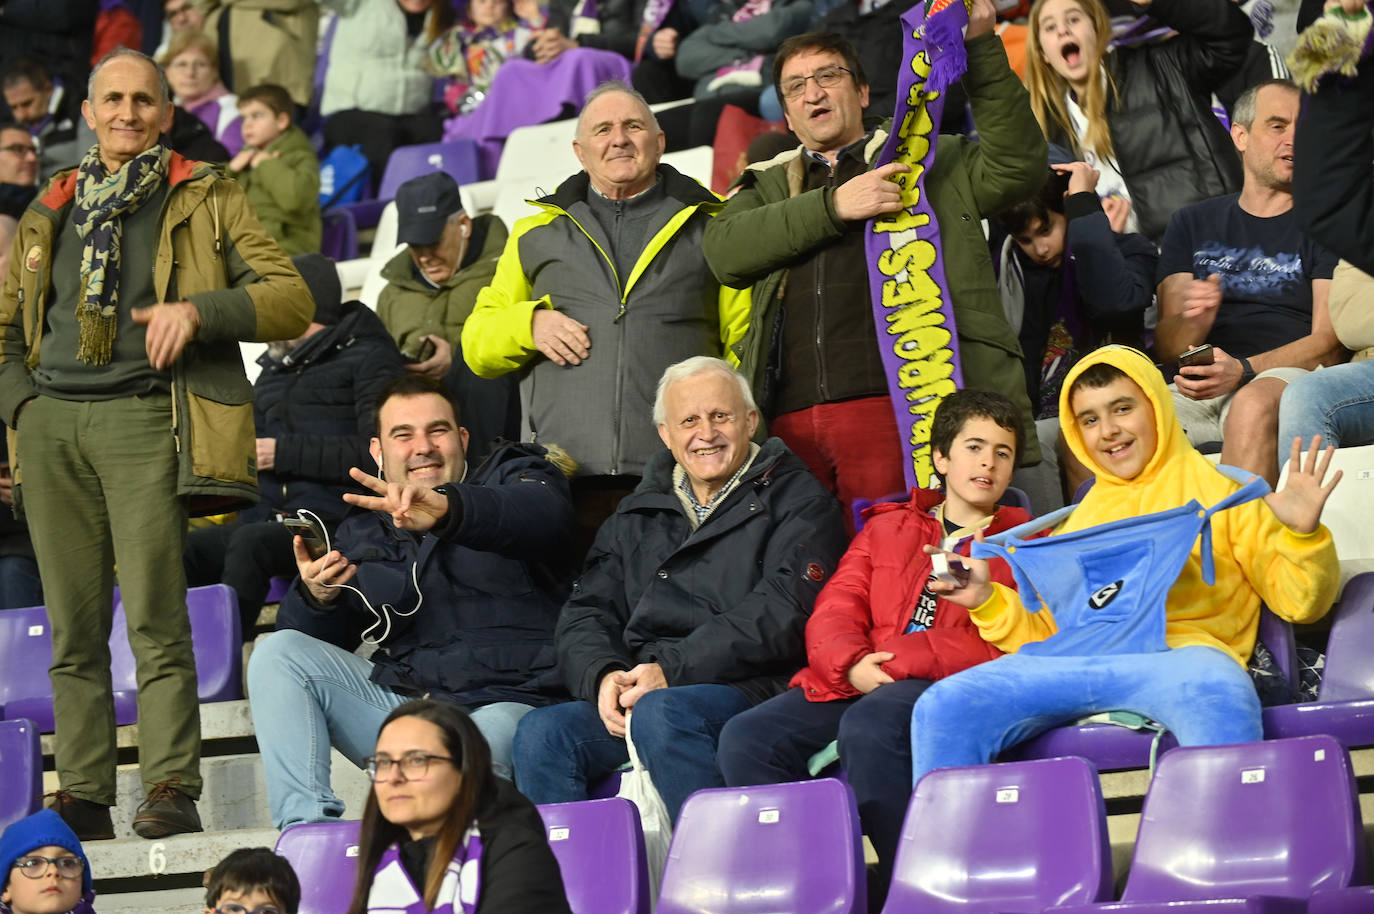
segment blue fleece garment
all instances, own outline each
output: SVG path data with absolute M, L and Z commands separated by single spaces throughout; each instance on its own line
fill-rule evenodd
M 983 764 L 993 761 L 1004 750 L 1051 728 L 1096 713 L 1126 709 L 1145 715 L 1173 732 L 1181 745 L 1217 745 L 1262 739 L 1260 703 L 1247 673 L 1228 654 L 1215 648 L 1196 645 L 1147 653 L 1110 655 L 1096 658 L 1010 654 L 936 682 L 917 700 L 912 717 L 913 785 L 934 768 Z
M 1265 481 L 1252 477 L 1244 486 L 1206 510 L 1195 500 L 1177 508 L 1029 541 L 1018 538 L 1055 517 L 1014 528 L 972 548 L 975 557 L 1002 557 L 1011 565 L 1020 594 L 1052 609 L 1059 632 L 1042 641 L 1025 644 L 1017 652 L 974 667 L 936 683 L 918 701 L 912 716 L 913 784 L 932 768 L 989 763 L 1005 749 L 1061 724 L 1103 711 L 1128 710 L 1146 715 L 1173 731 L 1181 745 L 1218 744 L 1261 739 L 1259 701 L 1247 674 L 1227 653 L 1198 645 L 1170 650 L 1165 640 L 1166 597 L 1201 533 L 1204 580 L 1213 581 L 1210 516 L 1268 493 Z M 1230 475 L 1250 474 L 1224 467 Z

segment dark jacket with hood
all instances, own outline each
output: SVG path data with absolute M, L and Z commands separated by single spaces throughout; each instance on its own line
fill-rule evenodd
M 1305 96 L 1295 135 L 1293 189 L 1294 206 L 1303 225 L 1315 240 L 1363 271 L 1374 275 L 1374 181 L 1370 181 L 1374 152 L 1374 57 L 1365 57 L 1354 80 L 1328 78 L 1311 94 Z
M 1152 17 L 1177 30 L 1179 35 L 1161 42 L 1120 48 L 1108 55 L 1104 61 L 1121 97 L 1109 102 L 1107 115 L 1116 161 L 1129 189 L 1141 233 L 1158 244 L 1173 212 L 1192 203 L 1239 190 L 1243 179 L 1241 165 L 1230 136 L 1211 111 L 1211 92 L 1244 63 L 1254 32 L 1248 17 L 1231 0 L 1155 0 L 1149 9 Z M 1055 129 L 1049 139 L 1069 149 L 1074 146 L 1062 129 Z
M 504 700 L 542 706 L 562 696 L 555 669 L 554 626 L 571 574 L 566 564 L 574 521 L 567 480 L 539 445 L 506 443 L 461 481 L 438 487 L 449 499 L 449 512 L 437 527 L 422 535 L 396 528 L 388 515 L 373 512 L 348 518 L 339 529 L 335 547 L 359 568 L 353 584 L 366 595 L 376 613 L 353 591 L 343 590 L 331 604 L 318 604 L 298 579 L 281 603 L 277 628 L 296 630 L 352 651 L 364 637 L 381 642 L 373 656 L 372 682 L 406 694 L 431 694 L 473 708 Z
M 557 636 L 559 659 L 567 685 L 577 698 L 595 702 L 603 675 L 651 661 L 660 664 L 669 686 L 730 683 L 756 703 L 781 692 L 805 658 L 803 631 L 817 594 L 838 563 L 846 541 L 839 505 L 779 438 L 767 439 L 739 482 L 698 528 L 693 529 L 673 484 L 674 456 L 664 449 L 648 461 L 642 482 L 600 529 L 583 572 L 559 618 Z
M 347 485 L 349 468 L 371 466 L 368 444 L 374 432 L 375 402 L 382 388 L 405 371 L 403 359 L 377 315 L 361 302 L 336 303 L 343 316 L 308 338 L 279 361 L 266 353 L 257 360 L 262 369 L 254 388 L 255 421 L 258 437 L 277 439 L 274 467 L 259 472 L 260 503 L 247 519 L 261 520 L 276 512 L 293 512 L 305 507 L 331 523 L 348 513 L 341 494 L 357 488 Z

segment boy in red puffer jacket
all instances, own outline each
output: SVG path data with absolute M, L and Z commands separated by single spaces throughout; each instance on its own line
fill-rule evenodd
M 910 715 L 917 698 L 932 682 L 1002 654 L 981 638 L 967 611 L 931 593 L 932 562 L 921 547 L 931 544 L 967 555 L 974 532 L 997 533 L 1031 519 L 1021 508 L 997 506 L 1010 481 L 1023 442 L 1019 411 L 1005 396 L 987 391 L 960 390 L 946 398 L 937 409 L 931 431 L 933 462 L 944 483 L 943 491 L 914 489 L 908 502 L 875 504 L 864 513 L 865 523 L 818 598 L 806 629 L 808 665 L 793 677 L 788 691 L 730 719 L 719 736 L 718 764 L 729 787 L 800 780 L 809 777 L 808 761 L 838 739 L 838 754 L 857 799 L 861 821 L 880 859 L 872 885 L 879 895 L 885 894 L 910 789 Z M 992 567 L 994 580 L 1014 587 L 1009 567 L 997 560 Z M 876 911 L 883 899 L 870 897 L 870 906 Z

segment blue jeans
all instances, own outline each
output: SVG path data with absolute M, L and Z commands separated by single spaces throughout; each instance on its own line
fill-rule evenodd
M 1012 654 L 973 667 L 933 684 L 915 704 L 911 726 L 913 785 L 932 769 L 990 763 L 1005 749 L 1056 726 L 1093 714 L 1115 710 L 1132 710 L 1161 723 L 1175 735 L 1182 746 L 1230 744 L 1262 739 L 1260 704 L 1254 687 L 1244 668 L 1222 650 L 1203 646 L 1189 646 L 1150 653 L 1071 657 Z
M 248 670 L 248 684 L 255 729 L 264 765 L 269 804 L 276 829 L 299 823 L 341 818 L 345 806 L 330 787 L 330 745 L 359 767 L 374 750 L 379 729 L 388 713 L 409 698 L 371 681 L 372 662 L 295 630 L 282 630 L 262 640 L 253 651 Z M 519 720 L 533 708 L 519 703 L 501 701 L 469 712 L 491 748 L 493 769 L 501 777 L 510 778 L 511 745 Z
M 633 707 L 633 732 L 636 748 L 674 822 L 686 798 L 698 789 L 725 786 L 716 763 L 716 746 L 721 729 L 730 718 L 750 707 L 750 702 L 738 689 L 727 685 L 704 684 L 672 687 L 644 693 Z M 624 739 L 610 735 L 592 702 L 578 701 L 537 709 L 519 723 L 513 751 L 517 787 L 537 805 L 588 799 L 588 784 L 605 776 L 629 761 Z
M 1302 437 L 1305 447 L 1315 433 L 1323 435 L 1323 446 L 1331 444 L 1341 448 L 1374 442 L 1374 361 L 1360 361 L 1324 368 L 1290 382 L 1282 395 L 1279 418 L 1278 455 L 1280 467 L 1289 459 L 1293 437 Z
M 0 556 L 0 609 L 28 608 L 43 605 L 44 601 L 43 590 L 36 560 L 32 557 L 24 555 Z

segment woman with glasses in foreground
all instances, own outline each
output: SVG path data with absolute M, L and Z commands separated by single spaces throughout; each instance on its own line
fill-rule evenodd
M 381 727 L 374 754 L 365 764 L 374 784 L 361 821 L 358 880 L 348 914 L 381 911 L 415 914 L 570 914 L 557 862 L 548 846 L 542 819 L 533 805 L 509 782 L 492 774 L 489 747 L 466 713 L 456 705 L 430 700 L 413 700 L 394 708 Z
M 0 894 L 1 909 L 17 914 L 94 914 L 92 903 L 95 894 L 87 858 L 76 835 L 57 813 L 46 809 L 10 824 L 0 836 L 0 863 L 6 871 L 4 887 Z

